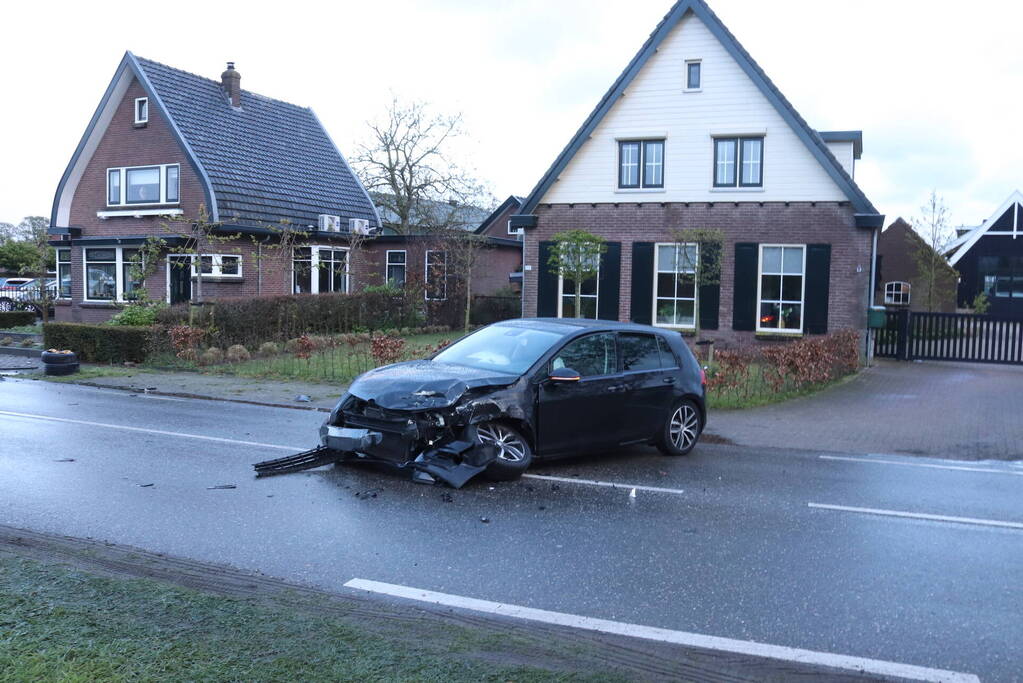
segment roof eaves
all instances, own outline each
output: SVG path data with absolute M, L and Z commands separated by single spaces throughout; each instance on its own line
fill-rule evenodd
M 510 207 L 516 204 L 521 205 L 523 199 L 512 194 L 488 216 L 473 232 L 479 234 L 485 232 L 490 226 L 494 220 Z

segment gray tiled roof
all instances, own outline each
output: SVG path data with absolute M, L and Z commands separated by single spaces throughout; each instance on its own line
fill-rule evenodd
M 316 226 L 319 214 L 340 215 L 345 226 L 348 218 L 368 219 L 371 225 L 377 225 L 377 218 L 372 204 L 312 110 L 242 90 L 240 109 L 234 109 L 217 81 L 201 77 L 149 60 L 136 57 L 137 62 L 209 177 L 216 200 L 220 221 L 226 224 L 254 225 L 277 224 L 285 220 L 300 226 Z
M 413 214 L 412 220 L 415 224 L 416 232 L 428 232 L 432 229 L 440 227 L 473 231 L 490 214 L 490 210 L 466 204 L 453 204 L 449 202 L 423 199 Z M 399 224 L 399 216 L 386 205 L 393 204 L 393 195 L 375 191 L 370 193 L 385 227 Z

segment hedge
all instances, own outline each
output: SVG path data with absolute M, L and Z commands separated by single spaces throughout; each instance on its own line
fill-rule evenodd
M 9 328 L 34 324 L 36 319 L 36 312 L 33 310 L 29 311 L 0 312 L 0 329 L 5 329 Z
M 126 361 L 143 362 L 153 347 L 154 340 L 163 331 L 158 328 L 104 325 L 60 322 L 43 324 L 44 344 L 46 348 L 57 349 L 66 349 L 76 352 L 79 361 L 109 363 L 118 363 Z

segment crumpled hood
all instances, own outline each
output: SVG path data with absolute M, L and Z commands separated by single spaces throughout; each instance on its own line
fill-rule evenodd
M 487 386 L 506 386 L 516 381 L 518 376 L 427 360 L 418 360 L 389 365 L 369 371 L 358 377 L 349 388 L 349 393 L 363 400 L 372 400 L 382 408 L 392 410 L 428 410 L 448 407 L 457 402 L 467 390 Z

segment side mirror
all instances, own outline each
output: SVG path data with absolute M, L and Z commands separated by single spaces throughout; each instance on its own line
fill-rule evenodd
M 552 383 L 568 383 L 580 381 L 581 377 L 579 373 L 571 368 L 564 367 L 555 369 L 551 372 L 548 378 Z

